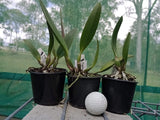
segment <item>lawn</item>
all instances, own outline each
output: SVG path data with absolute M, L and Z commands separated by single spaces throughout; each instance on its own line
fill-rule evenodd
M 27 68 L 32 67 L 40 67 L 36 60 L 33 57 L 30 53 L 31 52 L 17 52 L 0 50 L 0 60 L 4 62 L 1 62 L 0 65 L 0 72 L 5 72 L 20 73 L 25 73 Z M 64 63 L 64 59 L 60 59 L 58 67 L 66 67 L 66 65 Z
M 30 53 L 18 52 L 19 53 L 10 51 L 4 51 L 0 50 L 0 60 L 4 62 L 1 62 L 0 65 L 0 72 L 5 72 L 20 73 L 25 73 L 25 71 L 28 67 L 35 66 L 35 67 L 38 66 L 38 65 L 34 59 L 31 55 Z
M 23 73 L 27 72 L 25 70 L 30 67 L 39 67 L 38 63 L 37 62 L 29 52 L 14 52 L 10 50 L 6 51 L 7 50 L 0 50 L 0 60 L 4 62 L 1 62 L 0 65 L 0 72 L 6 72 L 19 73 Z M 160 79 L 160 73 L 153 71 L 148 71 L 147 80 L 147 85 L 150 86 L 156 87 L 160 87 L 160 82 L 159 77 Z M 139 73 L 137 72 L 133 72 L 133 70 L 127 69 L 129 72 L 136 76 L 136 80 L 138 83 L 138 85 L 143 85 L 144 77 L 144 72 Z M 60 59 L 58 67 L 60 67 L 67 68 L 65 62 L 64 58 L 63 58 L 61 59 Z M 98 70 L 101 66 L 97 65 L 92 71 L 94 72 Z M 108 71 L 106 72 L 108 73 L 112 72 L 110 71 L 112 70 Z

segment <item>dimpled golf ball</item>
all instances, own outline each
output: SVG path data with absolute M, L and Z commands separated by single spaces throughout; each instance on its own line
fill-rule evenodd
M 90 114 L 95 115 L 100 115 L 104 113 L 107 107 L 107 101 L 105 97 L 102 93 L 98 92 L 90 92 L 92 93 L 88 94 L 85 100 L 85 105 L 86 109 Z

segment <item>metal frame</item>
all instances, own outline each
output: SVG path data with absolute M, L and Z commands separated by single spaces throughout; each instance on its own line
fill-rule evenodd
M 13 117 L 22 109 L 29 103 L 33 100 L 33 97 L 31 98 L 22 105 L 12 113 L 4 120 L 9 120 Z
M 133 105 L 132 108 L 131 113 L 137 120 L 141 120 L 141 117 L 145 115 L 150 115 L 154 116 L 156 120 L 158 120 L 160 117 L 160 104 L 151 103 L 138 101 L 133 101 Z M 138 106 L 143 106 L 141 107 L 136 107 Z M 156 109 L 151 108 L 153 107 Z
M 11 118 L 12 118 L 21 110 L 33 100 L 33 97 L 31 98 L 22 105 L 12 113 L 4 120 L 11 120 Z M 61 120 L 65 120 L 66 112 L 69 98 L 69 94 L 67 91 L 67 93 L 64 104 L 63 110 L 61 116 Z M 105 120 L 109 120 L 105 112 L 103 115 L 102 113 L 102 115 L 104 119 Z
M 155 120 L 159 120 L 160 118 L 160 103 L 158 104 L 146 102 L 142 102 L 138 100 L 139 101 L 133 101 L 132 104 L 131 112 L 132 116 L 138 120 L 142 120 L 141 118 L 145 115 L 150 115 L 155 117 Z M 31 98 L 22 105 L 7 117 L 5 120 L 9 120 L 16 115 L 16 114 L 33 100 L 33 97 Z M 65 118 L 67 106 L 69 97 L 68 92 L 66 98 L 64 105 L 63 111 L 61 116 L 61 120 L 64 120 Z M 104 117 L 104 120 L 108 120 L 107 116 L 106 115 L 106 114 L 101 115 Z M 137 106 L 142 106 L 140 107 Z M 156 109 L 153 109 L 154 108 Z
M 65 99 L 63 110 L 61 116 L 61 120 L 65 120 L 66 112 L 69 98 L 69 93 L 67 91 L 67 95 Z

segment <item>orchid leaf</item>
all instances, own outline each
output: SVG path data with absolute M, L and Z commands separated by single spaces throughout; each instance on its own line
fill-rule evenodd
M 32 45 L 31 41 L 27 40 L 24 40 L 25 45 L 26 45 L 33 56 L 38 62 L 40 62 L 41 58 L 39 53 L 36 48 Z
M 48 53 L 49 57 L 52 51 L 52 49 L 54 45 L 54 38 L 51 27 L 50 26 L 47 21 L 47 24 L 49 32 L 50 37 L 49 42 Z
M 60 45 L 57 52 L 58 59 L 59 58 L 60 58 L 64 56 L 65 54 L 62 47 Z
M 97 48 L 95 56 L 93 63 L 90 67 L 83 71 L 87 72 L 93 68 L 96 64 L 98 59 L 99 51 L 99 43 L 97 39 Z
M 72 63 L 71 59 L 67 56 L 65 56 L 65 59 L 67 66 L 70 70 L 71 71 L 75 70 L 74 69 L 73 63 Z
M 64 39 L 66 44 L 68 48 L 68 50 L 71 46 L 75 36 L 77 32 L 77 31 L 77 30 L 75 29 L 71 30 L 69 33 L 68 31 L 68 35 L 67 33 Z
M 89 17 L 88 18 L 88 19 L 83 30 L 82 35 L 80 41 L 80 52 L 81 54 L 84 50 L 89 44 L 93 38 L 95 34 L 96 30 L 98 26 L 99 21 L 101 12 L 101 4 L 99 3 L 97 3 L 95 7 L 93 9 Z
M 112 49 L 115 57 L 117 57 L 117 46 L 116 48 L 117 40 L 117 36 L 121 25 L 123 20 L 123 17 L 120 17 L 120 18 L 114 29 L 112 36 L 112 42 L 111 46 L 112 44 Z
M 100 69 L 97 73 L 103 72 L 109 69 L 114 65 L 115 61 L 113 60 L 112 60 L 108 62 L 100 68 Z
M 128 32 L 127 38 L 125 40 L 123 47 L 122 55 L 124 63 L 125 65 L 127 63 L 128 55 L 129 47 L 131 36 L 130 32 L 129 34 Z
M 60 14 L 61 26 L 61 32 L 63 39 L 65 36 L 63 24 L 62 16 L 62 12 L 60 8 Z
M 55 41 L 54 39 L 54 46 L 52 50 L 53 55 L 56 57 L 57 57 L 57 51 L 60 45 L 59 44 L 55 37 L 54 36 Z
M 66 44 L 65 43 L 65 42 L 63 38 L 60 34 L 56 27 L 49 14 L 46 8 L 41 0 L 39 0 L 40 4 L 40 5 L 45 16 L 47 22 L 51 29 L 51 33 L 52 31 L 56 39 L 62 47 L 65 52 L 65 55 L 69 56 L 68 55 L 68 49 Z
M 123 58 L 121 57 L 115 57 L 114 61 L 115 59 L 115 61 L 114 65 L 118 67 L 121 67 L 123 60 Z
M 68 49 L 69 50 L 74 39 L 76 32 L 76 30 L 74 29 L 72 30 L 67 34 L 66 35 L 64 39 Z M 59 58 L 63 57 L 65 55 L 63 50 L 61 46 L 60 45 L 57 51 L 57 54 Z
M 51 62 L 51 55 L 48 55 L 46 59 L 46 66 L 48 66 Z

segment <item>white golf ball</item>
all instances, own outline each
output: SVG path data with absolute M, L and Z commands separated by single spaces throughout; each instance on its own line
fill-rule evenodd
M 105 112 L 105 111 L 107 107 L 107 101 L 105 97 L 102 93 L 98 92 L 90 92 L 92 93 L 88 94 L 85 100 L 85 106 L 87 110 L 90 114 L 96 115 L 100 115 Z

